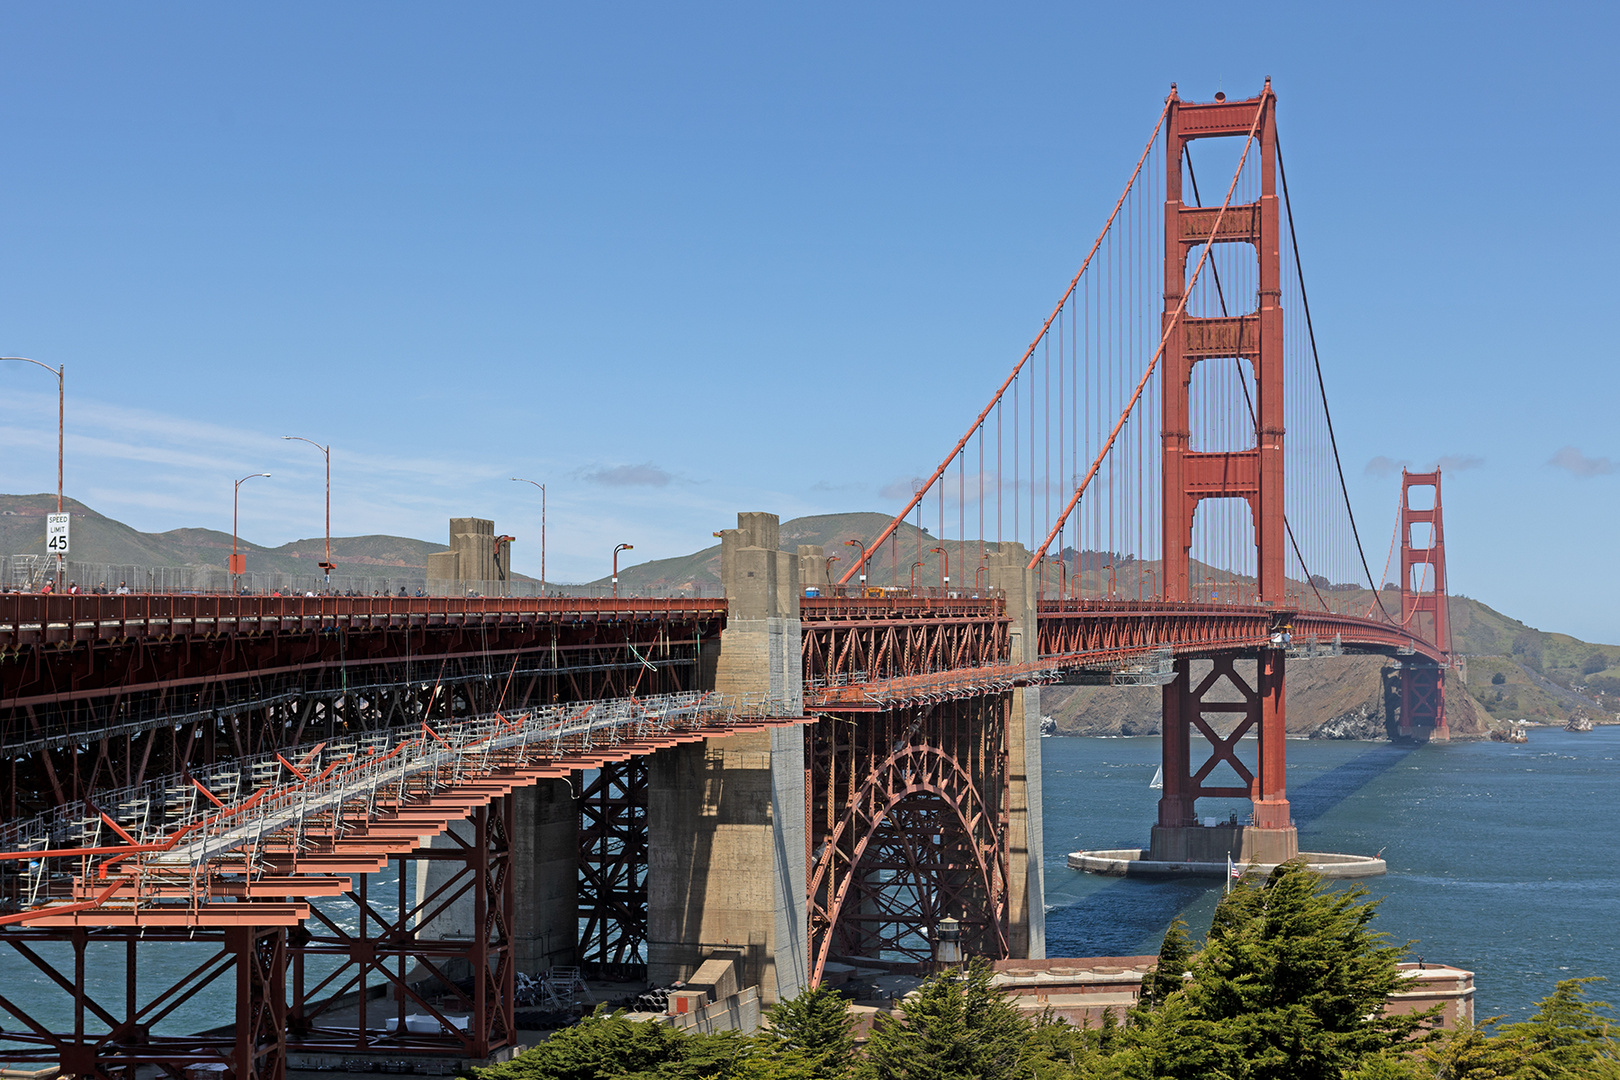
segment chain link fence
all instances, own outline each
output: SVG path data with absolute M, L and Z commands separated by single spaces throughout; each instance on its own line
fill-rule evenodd
M 81 593 L 116 592 L 121 586 L 134 593 L 183 594 L 228 594 L 234 591 L 258 595 L 351 595 L 523 597 L 542 596 L 541 582 L 527 577 L 508 580 L 460 580 L 428 579 L 420 568 L 402 567 L 388 574 L 333 574 L 329 580 L 322 575 L 251 571 L 238 576 L 234 582 L 226 569 L 208 566 L 148 566 L 83 562 L 69 559 L 65 563 L 62 590 L 76 584 Z M 56 560 L 45 555 L 0 555 L 0 591 L 38 592 L 45 583 L 55 581 Z M 617 595 L 656 598 L 703 598 L 704 586 L 682 585 L 633 588 L 622 582 Z M 547 582 L 542 595 L 608 599 L 615 594 L 611 585 Z M 707 596 L 721 596 L 719 585 L 710 585 Z

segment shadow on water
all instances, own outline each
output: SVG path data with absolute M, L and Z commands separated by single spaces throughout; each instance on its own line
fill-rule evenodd
M 1294 821 L 1299 828 L 1308 825 L 1360 788 L 1406 758 L 1416 748 L 1411 745 L 1382 744 L 1318 776 L 1296 789 L 1290 789 L 1288 795 Z
M 1157 952 L 1157 940 L 1171 921 L 1211 893 L 1220 883 L 1212 879 L 1188 877 L 1167 879 L 1114 879 L 1069 904 L 1050 910 L 1046 917 L 1048 956 L 1135 956 L 1139 950 Z M 1406 758 L 1412 747 L 1382 743 L 1288 791 L 1295 825 L 1306 827 L 1350 795 Z M 1189 931 L 1199 937 L 1203 928 L 1190 925 Z

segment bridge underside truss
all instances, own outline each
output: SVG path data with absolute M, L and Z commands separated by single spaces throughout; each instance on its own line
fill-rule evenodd
M 0 1041 L 0 1051 L 11 1066 L 33 1065 L 89 1080 L 133 1080 L 139 1070 L 157 1069 L 159 1075 L 179 1076 L 197 1066 L 231 1069 L 240 1080 L 284 1080 L 286 1069 L 287 928 L 241 926 L 218 928 L 80 928 L 69 931 L 11 928 L 0 934 L 0 949 L 11 977 L 0 995 L 0 1008 L 10 1014 Z M 201 995 L 235 992 L 234 1026 L 195 1034 L 157 1034 L 170 1018 Z M 191 949 L 198 959 L 179 978 L 158 982 L 141 973 L 140 949 Z M 10 984 L 25 981 L 36 972 L 52 985 L 50 990 L 24 992 Z M 123 979 L 106 978 L 108 961 L 121 962 Z M 56 1025 L 35 1017 L 60 1017 Z M 113 986 L 123 989 L 121 995 L 106 994 Z
M 719 625 L 649 621 L 547 626 L 376 631 L 365 653 L 393 652 L 393 660 L 366 659 L 360 634 L 331 633 L 305 644 L 333 656 L 329 662 L 316 655 L 303 672 L 275 671 L 291 644 L 268 640 L 166 644 L 191 656 L 170 671 L 175 677 L 128 686 L 104 685 L 75 676 L 76 668 L 156 664 L 137 655 L 158 647 L 140 642 L 29 646 L 0 663 L 0 822 L 30 817 L 54 807 L 79 803 L 101 790 L 139 786 L 145 779 L 274 751 L 428 723 L 553 704 L 695 690 L 702 643 Z M 240 670 L 243 650 L 260 650 L 267 670 Z M 57 695 L 38 693 L 42 683 L 80 689 Z M 129 654 L 114 659 L 107 649 Z
M 646 973 L 648 830 L 648 758 L 640 757 L 604 764 L 586 786 L 580 801 L 579 951 L 583 969 L 600 977 L 643 979 Z
M 819 981 L 829 959 L 862 957 L 898 961 L 930 960 L 938 921 L 948 915 L 961 921 L 964 949 L 997 959 L 1008 955 L 1008 719 L 1011 695 L 1003 693 L 881 712 L 823 716 L 807 733 L 808 887 L 812 981 Z
M 374 902 L 366 875 L 356 875 L 358 887 L 344 894 L 351 907 L 311 905 L 311 918 L 291 932 L 287 1045 L 294 1052 L 386 1056 L 405 1053 L 448 1054 L 480 1059 L 515 1038 L 512 933 L 515 894 L 510 852 L 515 826 L 515 800 L 507 795 L 473 811 L 465 837 L 452 829 L 449 843 L 390 858 L 397 877 L 397 899 L 388 907 Z M 415 864 L 423 860 L 440 870 L 413 904 L 407 883 Z M 433 930 L 458 902 L 470 912 L 471 924 L 448 934 Z M 386 984 L 386 1000 L 373 1004 L 359 989 Z

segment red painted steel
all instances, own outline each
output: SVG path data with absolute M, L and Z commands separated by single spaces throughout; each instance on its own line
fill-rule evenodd
M 1268 81 L 1260 96 L 1243 102 L 1185 103 L 1172 91 L 1166 125 L 1164 296 L 1164 336 L 1162 344 L 1163 508 L 1164 597 L 1171 601 L 1188 600 L 1194 517 L 1201 499 L 1241 498 L 1250 506 L 1255 530 L 1261 602 L 1275 604 L 1284 601 L 1283 358 L 1279 208 L 1276 187 L 1275 97 Z M 1254 449 L 1214 453 L 1192 452 L 1189 390 L 1195 364 L 1216 357 L 1241 359 L 1253 367 L 1257 391 L 1256 442 Z M 1218 242 L 1253 244 L 1260 267 L 1259 309 L 1255 315 L 1233 318 L 1201 318 L 1185 315 L 1187 261 L 1194 248 L 1207 247 L 1212 236 Z M 1183 163 L 1188 144 L 1199 137 L 1235 137 L 1259 140 L 1261 191 L 1259 204 L 1212 208 L 1185 206 L 1182 199 Z
M 1402 625 L 1416 637 L 1425 640 L 1441 653 L 1434 664 L 1425 664 L 1415 658 L 1402 664 L 1400 733 L 1410 739 L 1426 731 L 1431 737 L 1443 739 L 1450 737 L 1445 708 L 1445 670 L 1451 652 L 1440 472 L 1414 473 L 1403 469 L 1400 520 Z M 1433 488 L 1433 506 L 1427 509 L 1413 508 L 1412 489 Z M 1416 543 L 1414 526 L 1428 526 L 1427 544 Z
M 1009 807 L 1007 694 L 999 693 L 888 710 L 866 717 L 824 716 L 807 732 L 806 782 L 810 956 L 812 982 L 819 982 L 829 960 L 879 957 L 928 961 L 938 921 L 948 915 L 961 921 L 966 949 L 978 955 L 1001 957 L 1008 955 Z

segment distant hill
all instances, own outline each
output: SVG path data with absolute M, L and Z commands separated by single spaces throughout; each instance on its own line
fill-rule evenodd
M 200 528 L 181 528 L 161 533 L 143 533 L 72 499 L 64 499 L 64 508 L 73 515 L 71 558 L 77 562 L 149 567 L 170 566 L 225 567 L 232 547 L 231 534 Z M 332 537 L 333 560 L 345 571 L 385 573 L 393 567 L 425 575 L 427 554 L 447 550 L 447 545 L 395 536 Z M 55 494 L 0 496 L 0 555 L 44 554 L 45 515 L 56 511 Z M 239 549 L 247 553 L 250 568 L 257 571 L 315 575 L 326 551 L 324 536 L 267 548 L 239 538 Z

